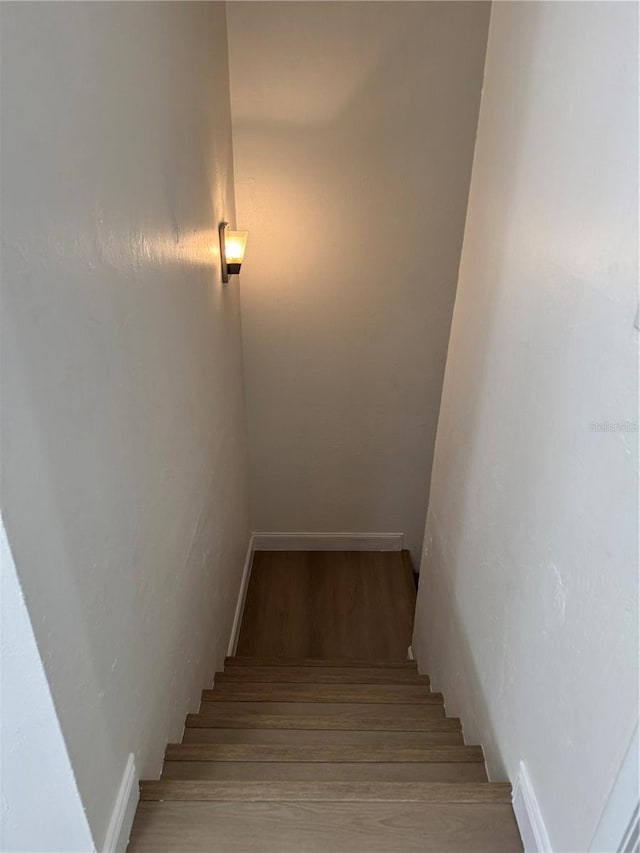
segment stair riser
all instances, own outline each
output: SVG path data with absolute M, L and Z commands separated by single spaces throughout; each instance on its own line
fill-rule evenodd
M 482 751 L 478 746 L 444 746 L 422 747 L 380 746 L 329 746 L 299 747 L 284 745 L 242 744 L 169 744 L 165 754 L 166 760 L 185 761 L 274 761 L 282 762 L 293 761 L 318 762 L 336 761 L 355 762 L 484 762 Z
M 287 659 L 279 657 L 244 657 L 225 657 L 225 666 L 274 666 L 281 667 L 285 666 L 320 667 L 324 668 L 329 667 L 373 668 L 380 669 L 404 669 L 417 671 L 417 665 L 415 661 L 390 661 L 368 660 L 330 659 L 297 658 Z
M 431 708 L 419 718 L 386 713 L 381 715 L 364 713 L 358 714 L 351 712 L 319 715 L 307 714 L 271 714 L 260 712 L 236 712 L 232 714 L 227 713 L 225 704 L 205 703 L 202 714 L 191 714 L 187 716 L 186 728 L 224 728 L 286 730 L 370 731 L 427 732 L 461 732 L 461 724 L 459 718 L 447 718 L 442 715 L 442 711 L 436 716 Z
M 390 718 L 409 720 L 420 720 L 426 717 L 444 717 L 444 704 L 396 704 L 373 702 L 280 702 L 223 700 L 214 702 L 204 701 L 200 704 L 200 713 L 205 714 L 213 711 L 220 712 L 231 714 L 240 713 L 256 713 L 288 717 L 297 715 L 318 717 L 323 716 L 342 716 Z
M 408 684 L 416 686 L 428 686 L 430 682 L 428 676 L 419 675 L 411 669 L 393 669 L 317 667 L 252 667 L 226 666 L 224 672 L 216 673 L 215 680 L 216 684 L 244 681 L 268 683 L 276 682 L 283 683 L 373 684 Z
M 390 745 L 411 746 L 462 745 L 463 741 L 461 732 L 441 732 L 337 731 L 245 729 L 194 728 L 185 728 L 182 743 L 238 743 L 287 744 L 296 746 L 341 745 Z
M 261 781 L 268 780 L 293 781 L 297 780 L 318 781 L 386 781 L 411 782 L 415 781 L 434 782 L 487 782 L 485 766 L 479 763 L 345 763 L 331 762 L 324 763 L 260 762 L 191 762 L 169 761 L 164 763 L 162 779 Z
M 175 801 L 302 802 L 388 802 L 461 803 L 510 803 L 511 786 L 507 784 L 432 783 L 354 782 L 232 782 L 164 780 L 156 782 L 143 782 L 140 786 L 141 800 L 146 801 L 171 800 Z
M 202 690 L 202 701 L 254 701 L 358 703 L 441 705 L 443 701 L 442 694 L 429 692 L 428 688 L 402 684 L 396 685 L 351 685 L 259 683 L 225 682 L 215 686 L 213 690 Z

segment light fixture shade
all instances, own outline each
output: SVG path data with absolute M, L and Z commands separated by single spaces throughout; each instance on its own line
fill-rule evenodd
M 227 284 L 230 275 L 239 273 L 244 257 L 248 235 L 248 231 L 234 231 L 228 230 L 228 223 L 222 222 L 219 227 L 221 259 L 222 267 L 222 281 Z

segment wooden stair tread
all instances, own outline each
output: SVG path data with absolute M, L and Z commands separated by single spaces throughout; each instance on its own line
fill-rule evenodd
M 187 715 L 185 728 L 215 728 L 305 730 L 364 731 L 441 732 L 461 731 L 461 724 L 459 718 L 449 718 L 442 716 L 425 716 L 419 719 L 396 716 L 393 709 L 384 715 L 377 712 L 365 713 L 343 712 L 339 710 L 321 715 L 294 713 L 271 714 L 252 710 L 228 712 L 225 703 L 206 703 L 201 713 Z
M 463 744 L 462 733 L 458 731 L 409 732 L 403 731 L 318 730 L 249 728 L 186 727 L 181 743 L 263 743 L 300 745 L 345 744 L 351 745 L 383 743 L 389 745 L 418 746 L 456 744 Z
M 218 715 L 233 716 L 247 713 L 258 715 L 276 716 L 321 717 L 358 720 L 376 718 L 391 721 L 388 727 L 393 728 L 393 720 L 397 721 L 398 727 L 406 727 L 415 721 L 418 728 L 420 721 L 431 718 L 444 718 L 444 704 L 345 703 L 317 702 L 239 701 L 223 700 L 221 701 L 202 701 L 200 708 L 200 715 Z
M 355 853 L 512 853 L 523 850 L 511 808 L 508 804 L 410 803 L 224 802 L 140 802 L 127 853 L 174 853 L 178 851 L 264 853 Z
M 341 746 L 322 745 L 312 746 L 297 746 L 269 744 L 225 744 L 193 743 L 191 744 L 168 744 L 165 755 L 165 761 L 291 761 L 324 762 L 331 761 L 360 762 L 410 762 L 414 761 L 457 762 L 484 762 L 481 746 L 450 745 L 417 747 L 377 745 Z
M 240 681 L 216 684 L 214 689 L 202 690 L 202 701 L 268 701 L 345 702 L 387 703 L 396 704 L 443 704 L 442 694 L 429 692 L 428 687 L 402 684 L 383 685 L 377 684 L 309 684 L 287 683 L 256 683 Z
M 326 782 L 261 782 L 169 780 L 156 781 L 144 781 L 140 783 L 140 795 L 142 800 L 240 801 L 271 801 L 406 802 L 475 803 L 511 803 L 511 784 L 505 783 L 361 782 L 330 781 Z
M 337 667 L 283 666 L 236 666 L 226 665 L 224 672 L 216 673 L 215 684 L 239 681 L 262 682 L 274 682 L 356 684 L 391 684 L 400 683 L 429 685 L 430 681 L 428 676 L 419 674 L 412 668 Z
M 417 665 L 415 661 L 374 660 L 341 658 L 328 659 L 322 658 L 295 658 L 273 657 L 233 656 L 225 658 L 225 665 L 242 666 L 273 666 L 334 667 L 352 667 L 406 669 L 417 670 Z
M 169 761 L 164 763 L 162 779 L 262 781 L 267 780 L 292 781 L 296 780 L 317 781 L 388 781 L 487 782 L 486 770 L 483 763 L 409 762 L 386 763 L 376 762 L 278 762 L 224 761 L 220 762 L 200 761 Z

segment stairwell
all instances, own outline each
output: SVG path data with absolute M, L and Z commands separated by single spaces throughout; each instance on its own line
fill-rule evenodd
M 487 851 L 521 851 L 522 846 L 511 807 L 511 785 L 488 782 L 481 746 L 465 744 L 460 720 L 446 716 L 443 695 L 431 690 L 428 676 L 420 674 L 414 661 L 238 656 L 225 659 L 224 671 L 216 674 L 213 689 L 203 689 L 199 714 L 188 714 L 182 743 L 168 744 L 161 780 L 141 782 L 140 801 L 129 847 L 131 853 L 194 851 L 239 851 L 376 853 Z

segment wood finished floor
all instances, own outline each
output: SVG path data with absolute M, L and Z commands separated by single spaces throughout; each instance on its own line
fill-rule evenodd
M 400 661 L 405 659 L 412 634 L 415 603 L 415 588 L 410 567 L 401 552 L 276 552 L 260 551 L 255 554 L 236 655 L 249 657 L 350 659 Z

